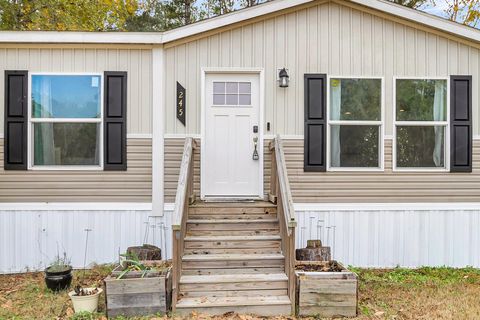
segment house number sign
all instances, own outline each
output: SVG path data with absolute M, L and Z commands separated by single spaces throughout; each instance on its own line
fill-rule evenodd
M 178 120 L 185 126 L 186 112 L 186 98 L 185 93 L 186 95 L 186 89 L 178 82 L 177 81 L 176 92 L 177 100 L 176 115 Z

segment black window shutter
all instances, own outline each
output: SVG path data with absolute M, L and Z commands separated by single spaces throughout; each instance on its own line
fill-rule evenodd
M 322 172 L 326 171 L 326 94 L 327 78 L 326 74 L 304 74 L 304 112 L 305 116 L 304 123 L 304 171 L 315 171 Z
M 104 170 L 127 170 L 126 147 L 126 135 L 127 125 L 126 121 L 127 95 L 127 72 L 105 72 L 104 75 Z
M 450 85 L 450 133 L 450 172 L 472 172 L 472 85 L 472 76 L 451 76 Z
M 4 104 L 5 108 L 4 117 L 4 170 L 27 170 L 27 136 L 28 114 L 28 102 L 27 98 L 28 92 L 28 71 L 5 71 L 5 91 L 4 96 L 5 100 Z

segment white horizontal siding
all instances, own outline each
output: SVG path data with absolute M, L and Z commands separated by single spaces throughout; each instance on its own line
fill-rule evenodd
M 334 258 L 348 265 L 367 267 L 396 267 L 441 266 L 462 267 L 469 266 L 480 267 L 480 205 L 475 208 L 460 210 L 395 210 L 395 204 L 391 204 L 391 209 L 382 209 L 378 210 L 366 209 L 341 210 L 335 209 L 331 211 L 326 210 L 298 211 L 296 215 L 298 223 L 296 238 L 296 247 L 305 247 L 307 239 L 321 239 L 325 245 L 332 246 Z M 328 236 L 325 227 L 330 227 Z M 333 227 L 335 227 L 335 237 L 333 237 Z
M 144 243 L 154 244 L 162 249 L 162 257 L 171 258 L 171 212 L 167 212 L 163 217 L 149 217 L 151 211 L 95 211 L 89 210 L 69 211 L 51 210 L 47 211 L 17 210 L 0 211 L 0 273 L 7 273 L 43 269 L 48 263 L 52 261 L 57 253 L 57 248 L 60 253 L 65 251 L 70 258 L 74 268 L 83 268 L 86 237 L 86 229 L 90 229 L 88 241 L 87 257 L 86 261 L 87 265 L 94 263 L 109 263 L 117 261 L 120 253 L 124 253 L 129 246 L 140 245 Z

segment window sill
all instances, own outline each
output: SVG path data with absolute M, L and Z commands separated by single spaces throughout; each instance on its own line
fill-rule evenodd
M 33 171 L 103 171 L 103 166 L 32 166 L 34 167 L 29 167 L 28 170 Z
M 449 169 L 445 168 L 393 168 L 392 171 L 396 173 L 422 173 L 449 173 L 450 171 Z
M 327 172 L 383 172 L 385 171 L 384 168 L 361 168 L 347 167 L 343 168 L 333 167 L 334 168 L 330 167 L 331 168 L 327 168 Z

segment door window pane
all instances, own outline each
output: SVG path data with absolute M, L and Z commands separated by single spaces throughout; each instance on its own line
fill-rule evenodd
M 213 104 L 216 105 L 239 106 L 247 106 L 251 105 L 251 82 L 213 82 Z
M 380 126 L 354 125 L 331 125 L 330 130 L 330 141 L 331 145 L 330 152 L 330 162 L 331 167 L 380 167 L 379 162 L 379 130 Z
M 223 82 L 214 82 L 213 85 L 213 93 L 216 94 L 218 93 L 221 94 L 225 93 L 225 83 Z
M 31 87 L 32 109 L 32 118 L 100 118 L 101 114 L 101 77 L 88 75 L 32 75 Z
M 445 126 L 397 126 L 396 147 L 396 159 L 397 167 L 410 168 L 420 167 L 424 168 L 429 167 L 445 167 Z
M 34 155 L 34 165 L 99 165 L 99 123 L 33 123 Z
M 381 121 L 381 92 L 382 90 L 381 79 L 348 79 L 332 78 L 330 81 L 330 120 L 360 120 Z
M 447 80 L 409 79 L 396 79 L 396 117 L 397 121 L 446 121 L 447 117 Z

